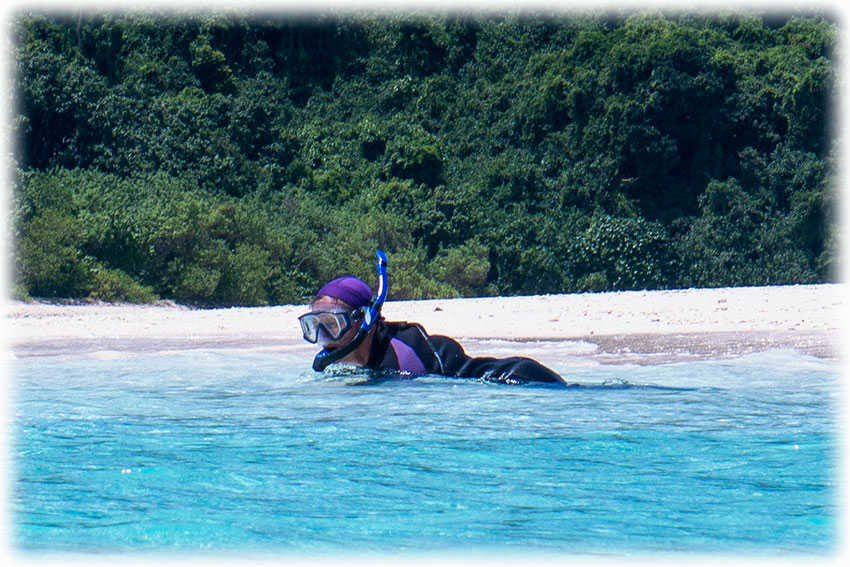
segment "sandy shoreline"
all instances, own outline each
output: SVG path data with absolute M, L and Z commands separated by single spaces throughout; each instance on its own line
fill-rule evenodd
M 587 355 L 603 362 L 636 361 L 640 363 L 662 362 L 687 356 L 731 356 L 776 348 L 790 348 L 820 357 L 838 358 L 842 352 L 846 284 L 624 292 L 589 294 L 386 302 L 383 312 L 388 320 L 419 321 L 431 334 L 446 334 L 471 343 L 473 355 L 479 340 L 500 339 L 515 341 L 580 341 L 592 346 Z M 64 305 L 7 301 L 4 320 L 8 347 L 14 357 L 145 352 L 196 349 L 243 349 L 286 350 L 312 348 L 302 341 L 296 317 L 305 311 L 304 305 L 197 310 L 171 304 L 149 305 L 100 304 Z

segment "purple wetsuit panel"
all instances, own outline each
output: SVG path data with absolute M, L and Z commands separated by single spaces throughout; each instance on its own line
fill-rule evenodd
M 393 337 L 390 343 L 396 355 L 398 362 L 398 370 L 405 371 L 415 374 L 425 374 L 426 372 L 424 365 L 413 349 L 405 343 Z

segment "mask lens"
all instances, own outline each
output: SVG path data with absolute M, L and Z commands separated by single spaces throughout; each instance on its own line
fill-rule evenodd
M 320 316 L 320 324 L 333 340 L 337 340 L 344 334 L 348 327 L 348 318 L 346 314 L 328 313 L 322 313 Z
M 319 322 L 318 318 L 312 314 L 307 314 L 299 317 L 299 320 L 304 338 L 307 341 L 311 343 L 316 343 L 318 339 L 319 326 Z

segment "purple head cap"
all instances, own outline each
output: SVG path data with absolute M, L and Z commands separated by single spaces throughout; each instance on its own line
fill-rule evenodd
M 340 300 L 356 309 L 370 304 L 372 297 L 372 291 L 369 285 L 354 276 L 344 276 L 335 279 L 324 285 L 315 296 L 329 296 Z

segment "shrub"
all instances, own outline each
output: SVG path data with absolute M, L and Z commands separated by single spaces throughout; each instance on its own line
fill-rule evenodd
M 593 291 L 602 291 L 599 287 L 604 285 L 609 289 L 645 289 L 662 287 L 669 278 L 673 264 L 673 257 L 666 232 L 660 223 L 647 221 L 640 218 L 617 218 L 605 215 L 594 217 L 591 224 L 578 239 L 575 252 L 581 271 L 587 274 L 582 283 Z
M 79 247 L 82 235 L 82 228 L 76 220 L 66 213 L 52 209 L 48 209 L 26 224 L 16 257 L 17 280 L 23 285 L 31 296 L 40 297 L 83 297 L 88 294 L 91 278 L 89 267 Z
M 435 278 L 453 288 L 461 296 L 467 297 L 471 296 L 492 295 L 494 291 L 485 284 L 490 270 L 490 265 L 487 247 L 476 241 L 469 241 L 461 246 L 444 251 L 433 260 L 431 265 Z
M 150 303 L 155 301 L 159 298 L 153 291 L 152 287 L 143 285 L 136 281 L 121 270 L 104 268 L 96 265 L 91 271 L 91 280 L 89 296 L 100 300 L 113 302 Z

